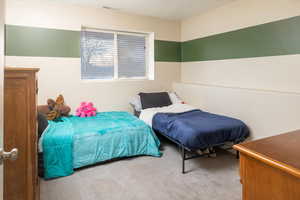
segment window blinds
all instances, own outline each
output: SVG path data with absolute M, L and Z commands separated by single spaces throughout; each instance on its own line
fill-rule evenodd
M 86 30 L 82 30 L 81 35 L 81 69 L 82 79 L 102 79 L 125 78 L 139 78 L 147 76 L 146 57 L 146 35 L 131 34 L 116 32 L 103 32 Z
M 112 79 L 114 76 L 114 33 L 95 32 L 87 31 L 81 31 L 81 72 L 82 79 Z
M 145 36 L 126 35 L 122 34 L 118 34 L 117 36 L 118 56 L 118 77 L 120 78 L 141 77 L 146 77 L 146 72 L 145 51 Z

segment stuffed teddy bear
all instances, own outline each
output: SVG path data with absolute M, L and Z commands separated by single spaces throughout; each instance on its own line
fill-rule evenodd
M 97 111 L 95 107 L 94 107 L 92 102 L 82 102 L 78 108 L 76 110 L 76 116 L 81 117 L 87 117 L 96 116 L 96 111 Z
M 42 105 L 38 106 L 38 112 L 42 114 L 46 115 L 48 120 L 55 120 L 61 117 L 62 116 L 69 116 L 71 109 L 69 106 L 65 105 L 63 96 L 61 95 L 59 95 L 55 101 L 52 99 L 48 99 L 47 101 L 47 105 Z

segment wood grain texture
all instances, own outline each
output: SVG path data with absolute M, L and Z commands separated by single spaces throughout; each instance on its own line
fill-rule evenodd
M 244 154 L 241 154 L 241 176 L 243 187 L 243 200 L 268 200 L 266 199 L 275 200 L 300 200 L 300 179 L 285 172 L 281 170 L 261 162 Z
M 300 142 L 300 130 L 288 133 L 279 135 L 258 140 L 235 145 L 234 148 L 240 151 L 240 170 L 241 182 L 243 185 L 243 200 L 263 200 L 267 199 L 278 200 L 300 200 L 300 172 L 300 154 L 299 150 Z
M 39 185 L 37 173 L 37 147 L 36 96 L 36 77 L 35 75 L 38 69 L 34 69 L 26 68 L 22 69 L 18 68 L 6 68 L 4 78 L 4 147 L 5 151 L 9 151 L 13 148 L 18 148 L 19 152 L 18 159 L 14 161 L 5 160 L 4 165 L 4 200 L 39 200 Z
M 257 159 L 263 162 L 279 169 L 283 170 L 288 173 L 297 177 L 300 178 L 300 130 L 291 132 L 270 137 L 250 142 L 243 143 L 238 145 L 235 145 L 235 149 L 241 152 Z

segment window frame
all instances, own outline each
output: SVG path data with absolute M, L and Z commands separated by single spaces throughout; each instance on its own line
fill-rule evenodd
M 113 78 L 109 79 L 103 79 L 99 78 L 91 79 L 84 79 L 82 76 L 82 65 L 80 68 L 80 76 L 81 81 L 88 82 L 101 82 L 122 81 L 131 81 L 150 80 L 154 80 L 155 67 L 154 42 L 154 33 L 152 32 L 133 31 L 125 30 L 118 30 L 99 28 L 94 28 L 83 26 L 82 25 L 81 30 L 82 31 L 87 31 L 105 33 L 110 33 L 114 35 L 113 47 L 114 63 L 114 71 Z M 118 34 L 136 36 L 141 36 L 145 37 L 145 45 L 146 49 L 145 54 L 145 76 L 133 77 L 122 78 L 118 77 L 118 46 L 118 42 L 117 38 Z M 82 61 L 82 56 L 80 52 L 80 58 Z

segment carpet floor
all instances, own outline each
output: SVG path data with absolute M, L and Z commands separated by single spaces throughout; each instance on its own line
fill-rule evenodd
M 97 165 L 78 170 L 71 176 L 45 181 L 41 179 L 41 200 L 140 200 L 241 200 L 241 185 L 239 181 L 238 168 L 238 161 L 233 154 L 218 150 L 216 158 L 211 158 L 203 157 L 196 159 L 186 161 L 186 174 L 181 174 L 181 155 L 176 147 L 169 143 L 163 142 L 163 156 L 159 158 L 144 156 L 124 159 Z

